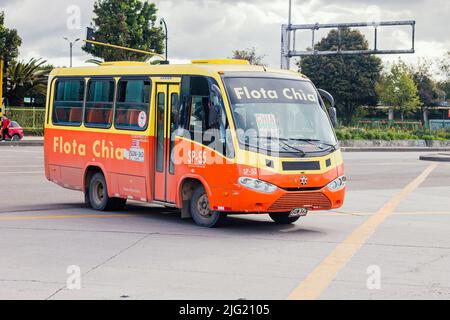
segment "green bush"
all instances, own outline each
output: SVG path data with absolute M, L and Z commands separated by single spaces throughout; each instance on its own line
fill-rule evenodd
M 395 140 L 450 140 L 450 130 L 433 131 L 425 129 L 387 129 L 373 129 L 363 128 L 341 127 L 336 130 L 336 133 L 339 140 L 384 140 L 388 141 Z

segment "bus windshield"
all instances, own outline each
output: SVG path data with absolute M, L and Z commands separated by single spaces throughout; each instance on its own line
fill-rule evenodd
M 330 121 L 326 111 L 321 107 L 318 94 L 313 85 L 309 81 L 272 78 L 231 78 L 225 78 L 225 83 L 229 96 L 234 120 L 240 143 L 262 149 L 266 149 L 270 151 L 299 152 L 304 153 L 305 150 L 298 150 L 298 148 L 315 146 L 319 150 L 335 148 L 337 141 Z

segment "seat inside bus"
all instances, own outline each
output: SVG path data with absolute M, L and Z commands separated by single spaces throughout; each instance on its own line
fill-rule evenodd
M 73 108 L 70 110 L 69 121 L 70 122 L 80 122 L 82 121 L 83 109 L 81 108 Z
M 106 125 L 111 123 L 112 121 L 112 109 L 108 108 L 108 109 L 103 108 L 100 106 L 95 106 L 95 108 L 89 109 L 87 112 L 86 122 L 92 124 L 97 124 Z

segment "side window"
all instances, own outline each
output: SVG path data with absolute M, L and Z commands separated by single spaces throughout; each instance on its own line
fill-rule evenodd
M 190 80 L 190 87 L 188 101 L 188 105 L 190 105 L 189 119 L 187 128 L 196 140 L 202 139 L 202 136 L 208 128 L 208 120 L 210 101 L 210 95 L 209 86 L 207 78 L 198 76 L 193 76 Z M 202 140 L 197 142 L 203 142 Z
M 172 93 L 171 96 L 171 129 L 172 133 L 176 128 L 176 126 L 179 122 L 180 112 L 180 105 L 179 94 L 175 93 Z
M 114 98 L 115 82 L 111 79 L 112 80 L 90 80 L 88 83 L 88 91 L 86 103 L 85 120 L 85 125 L 89 127 L 106 128 L 110 128 L 112 123 Z
M 191 109 L 189 125 L 189 131 L 192 133 L 203 133 L 206 129 L 206 112 L 209 99 L 205 97 L 197 97 L 193 96 L 191 102 Z
M 179 120 L 180 107 L 179 94 L 177 93 L 172 93 L 171 96 L 171 129 L 170 156 L 170 163 L 169 172 L 170 174 L 174 174 L 175 168 L 173 151 L 174 149 L 174 143 L 175 139 L 173 135 L 175 134 L 176 126 Z
M 182 81 L 181 94 L 180 124 L 178 128 L 183 129 L 183 135 L 189 134 L 190 138 L 232 158 L 234 154 L 232 140 L 230 136 L 228 123 L 222 96 L 216 81 L 214 79 L 201 76 L 185 76 Z
M 85 86 L 85 81 L 82 79 L 78 79 L 64 80 L 60 79 L 56 81 L 55 86 L 52 121 L 54 125 L 81 126 L 83 115 L 83 106 Z
M 159 172 L 163 172 L 164 168 L 164 127 L 165 117 L 164 119 L 165 113 L 165 93 L 159 93 L 157 97 L 157 161 L 156 170 Z
M 118 87 L 115 117 L 115 127 L 119 129 L 142 131 L 148 127 L 149 112 L 149 108 L 151 93 L 151 82 L 148 80 L 120 80 L 118 83 Z

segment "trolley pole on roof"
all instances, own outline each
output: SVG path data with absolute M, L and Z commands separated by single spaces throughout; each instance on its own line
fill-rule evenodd
M 93 28 L 89 27 L 88 26 L 87 31 L 86 40 L 82 40 L 86 43 L 86 48 L 91 49 L 94 45 L 107 47 L 116 49 L 121 50 L 128 51 L 141 54 L 151 56 L 149 57 L 155 56 L 159 57 L 164 60 L 165 58 L 164 56 L 155 52 L 148 51 L 130 48 L 107 43 L 103 43 L 98 41 L 95 41 L 94 30 Z

